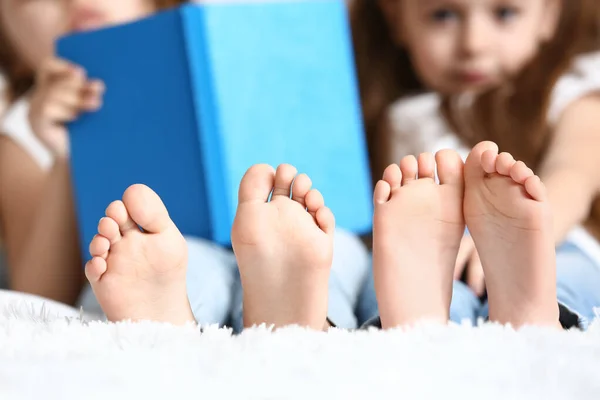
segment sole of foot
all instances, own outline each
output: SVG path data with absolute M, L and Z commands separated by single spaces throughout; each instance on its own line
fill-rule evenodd
M 238 207 L 232 231 L 232 243 L 239 267 L 243 289 L 244 326 L 249 327 L 264 324 L 277 328 L 289 325 L 298 325 L 320 330 L 326 327 L 328 299 L 328 283 L 333 253 L 333 235 L 335 224 L 333 213 L 325 207 L 323 197 L 317 190 L 311 189 L 312 183 L 306 174 L 297 175 L 296 169 L 289 165 L 280 165 L 276 171 L 268 165 L 255 165 L 247 171 L 240 184 Z
M 480 256 L 486 278 L 490 320 L 518 327 L 525 325 L 538 325 L 558 326 L 558 307 L 556 299 L 556 266 L 551 211 L 542 182 L 523 162 L 518 162 L 508 153 L 498 154 L 498 147 L 492 142 L 482 142 L 472 149 L 465 166 L 465 191 L 464 212 L 466 223 Z
M 134 185 L 126 190 L 122 200 L 111 203 L 106 210 L 106 216 L 100 220 L 97 234 L 90 244 L 90 252 L 92 259 L 86 264 L 85 273 L 104 312 L 109 320 L 114 322 L 124 320 L 147 320 L 180 324 L 195 322 L 188 300 L 186 286 L 187 251 L 186 242 L 169 216 L 167 210 L 157 194 L 144 185 Z
M 374 195 L 373 265 L 376 292 L 383 329 L 412 324 L 424 320 L 447 323 L 452 292 L 453 273 L 460 242 L 464 232 L 464 223 L 462 211 L 463 195 L 463 162 L 455 151 L 444 150 L 435 154 L 421 154 L 418 160 L 413 156 L 405 157 L 399 165 L 391 165 L 385 171 L 382 179 L 376 185 Z M 435 182 L 436 163 L 440 184 Z

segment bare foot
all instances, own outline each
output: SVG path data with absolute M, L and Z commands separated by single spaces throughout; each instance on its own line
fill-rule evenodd
M 465 168 L 465 190 L 464 213 L 467 225 L 480 255 L 486 278 L 490 320 L 502 323 L 509 323 L 516 327 L 526 324 L 559 326 L 556 296 L 556 273 L 555 250 L 552 226 L 551 209 L 546 198 L 545 189 L 539 178 L 522 162 L 516 162 L 509 153 L 498 154 L 498 147 L 492 142 L 484 142 L 477 145 L 468 157 Z
M 157 194 L 144 185 L 135 185 L 128 188 L 123 195 L 123 201 L 116 201 L 110 204 L 106 211 L 106 217 L 99 222 L 98 233 L 90 243 L 90 252 L 93 258 L 86 265 L 86 275 L 105 314 L 110 321 L 131 320 L 149 320 L 182 324 L 195 321 L 187 298 L 186 283 L 187 250 L 185 240 L 169 217 L 168 212 Z
M 453 271 L 461 239 L 464 232 L 464 222 L 462 212 L 463 190 L 463 162 L 456 152 L 445 150 L 437 153 L 435 158 L 430 154 L 422 154 L 418 161 L 412 156 L 405 157 L 399 166 L 394 164 L 386 169 L 382 180 L 377 183 L 374 193 L 374 206 L 373 258 L 375 286 L 383 329 L 410 324 L 425 319 L 447 323 L 452 292 Z M 440 185 L 433 180 L 436 161 Z
M 297 170 L 289 165 L 280 165 L 276 172 L 268 165 L 256 165 L 248 170 L 240 183 L 238 208 L 232 231 L 232 243 L 239 267 L 243 289 L 244 326 L 248 327 L 264 323 L 278 327 L 289 325 L 299 325 L 321 330 L 326 326 L 328 299 L 328 283 L 332 259 L 333 246 L 334 218 L 330 210 L 325 207 L 322 195 L 311 187 L 311 180 L 304 174 L 296 176 Z M 272 190 L 272 201 L 267 201 Z M 292 199 L 289 194 L 293 183 Z

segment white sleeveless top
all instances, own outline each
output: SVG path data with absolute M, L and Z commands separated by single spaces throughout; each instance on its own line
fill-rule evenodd
M 2 74 L 0 72 L 0 118 L 1 118 L 7 105 L 6 102 L 6 81 Z
M 29 103 L 26 97 L 22 97 L 9 107 L 0 124 L 0 133 L 9 137 L 17 144 L 21 146 L 44 170 L 48 170 L 51 166 L 53 162 L 53 158 L 52 154 L 42 143 L 33 132 L 28 121 Z
M 393 160 L 399 160 L 406 155 L 428 152 L 434 153 L 443 149 L 455 149 L 465 161 L 470 151 L 450 129 L 439 112 L 441 98 L 436 93 L 428 93 L 422 95 L 400 100 L 390 107 L 389 116 L 394 135 Z M 569 72 L 560 78 L 553 90 L 550 107 L 548 113 L 548 120 L 552 127 L 558 122 L 563 112 L 575 101 L 595 92 L 600 93 L 600 52 L 595 52 L 578 57 L 573 64 Z M 597 240 L 582 227 L 578 225 L 569 234 L 565 240 L 575 245 L 583 252 L 597 263 L 600 269 L 600 245 Z

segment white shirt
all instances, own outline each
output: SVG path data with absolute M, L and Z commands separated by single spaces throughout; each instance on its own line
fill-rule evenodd
M 4 111 L 6 107 L 6 81 L 3 75 L 0 72 L 0 116 L 2 116 Z
M 29 103 L 28 99 L 24 97 L 15 102 L 6 112 L 0 124 L 0 134 L 6 135 L 23 148 L 44 170 L 48 170 L 52 166 L 53 160 L 52 154 L 42 143 L 33 132 L 28 121 Z
M 394 136 L 394 149 L 393 160 L 400 160 L 403 156 L 411 154 L 417 155 L 423 152 L 429 152 L 434 153 L 443 149 L 455 149 L 465 161 L 470 150 L 450 129 L 439 111 L 441 98 L 433 92 L 397 101 L 389 110 L 389 116 Z M 548 121 L 551 126 L 555 125 L 569 105 L 575 101 L 595 92 L 600 93 L 600 51 L 580 56 L 575 60 L 571 68 L 556 84 L 553 90 L 548 116 Z M 590 233 L 581 226 L 577 226 L 568 235 L 566 240 L 575 245 L 583 252 L 600 266 L 600 244 Z

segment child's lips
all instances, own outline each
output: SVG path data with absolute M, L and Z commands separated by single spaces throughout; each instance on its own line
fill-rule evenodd
M 457 79 L 462 82 L 468 84 L 483 84 L 487 83 L 491 81 L 490 75 L 480 71 L 476 71 L 461 71 L 456 74 Z

